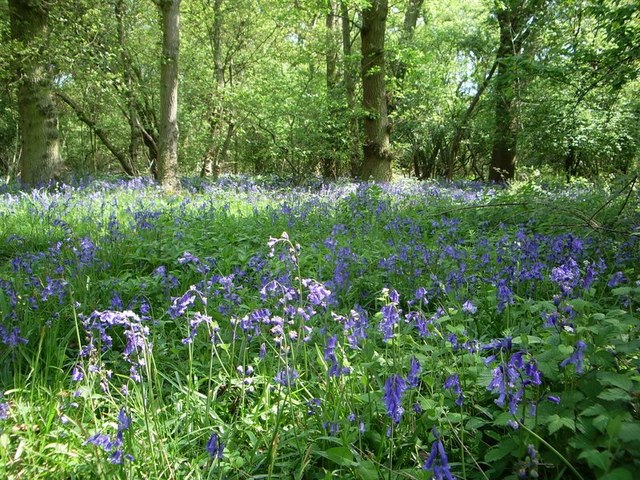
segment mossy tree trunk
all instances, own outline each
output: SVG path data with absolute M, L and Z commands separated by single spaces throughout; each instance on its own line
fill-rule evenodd
M 49 30 L 49 16 L 50 2 L 33 0 L 9 0 L 11 34 L 19 49 L 17 53 L 18 62 L 18 106 L 22 145 L 20 159 L 21 180 L 25 186 L 34 186 L 47 183 L 60 177 L 63 172 L 63 162 L 60 152 L 57 109 L 53 93 L 53 81 L 52 62 L 48 61 L 45 55 L 46 49 L 46 41 Z
M 385 81 L 385 57 L 384 59 L 386 21 L 388 12 L 388 0 L 373 0 L 370 6 L 363 10 L 363 21 L 361 33 L 363 101 L 364 117 L 364 141 L 363 150 L 364 156 L 362 174 L 363 180 L 386 181 L 391 180 L 392 174 L 391 164 L 392 160 L 390 141 L 390 129 L 387 112 L 387 99 Z

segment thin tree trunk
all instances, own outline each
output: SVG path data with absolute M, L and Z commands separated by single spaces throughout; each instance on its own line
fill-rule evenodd
M 23 50 L 18 53 L 19 63 L 17 70 L 19 79 L 18 98 L 18 106 L 22 144 L 20 160 L 21 179 L 24 185 L 31 186 L 48 183 L 62 175 L 64 166 L 60 151 L 57 109 L 52 92 L 53 84 L 50 62 L 45 59 L 43 53 L 46 47 L 43 43 L 48 32 L 49 10 L 49 2 L 38 2 L 31 0 L 9 0 L 9 10 L 12 38 L 23 46 Z
M 209 116 L 210 130 L 210 144 L 205 154 L 200 174 L 203 177 L 210 177 L 217 178 L 220 172 L 220 163 L 219 159 L 220 147 L 217 146 L 222 127 L 224 114 L 224 108 L 222 102 L 223 91 L 225 86 L 223 54 L 222 49 L 222 8 L 223 0 L 214 0 L 214 12 L 213 29 L 211 41 L 212 42 L 216 83 L 215 98 L 213 99 L 215 106 Z
M 337 133 L 335 128 L 330 126 L 337 124 L 339 115 L 338 106 L 339 104 L 337 60 L 338 62 L 338 46 L 335 33 L 336 19 L 336 14 L 333 0 L 327 0 L 326 27 L 325 49 L 326 73 L 326 91 L 329 114 L 330 125 L 326 127 L 326 151 L 322 163 L 322 172 L 324 178 L 333 179 L 337 178 L 337 164 L 336 155 L 339 148 L 336 141 L 337 137 Z
M 495 80 L 495 94 L 496 98 L 495 113 L 495 133 L 489 175 L 489 181 L 506 182 L 514 178 L 516 163 L 517 141 L 517 121 L 515 105 L 516 99 L 516 91 L 520 80 L 517 73 L 517 61 L 522 54 L 524 45 L 536 24 L 536 19 L 544 11 L 545 3 L 541 0 L 514 0 L 509 2 L 495 1 L 495 13 L 499 28 L 499 45 L 496 59 L 497 65 Z
M 405 13 L 403 27 L 403 32 L 405 36 L 408 41 L 412 40 L 414 31 L 417 24 L 417 21 L 420 15 L 420 10 L 425 0 L 409 0 Z
M 513 63 L 514 55 L 511 44 L 512 34 L 505 14 L 498 15 L 500 30 L 500 42 L 497 60 L 497 69 L 495 87 L 496 102 L 495 109 L 495 133 L 489 175 L 489 181 L 506 182 L 513 178 L 515 171 L 516 141 L 516 134 L 512 109 L 515 96 L 513 85 L 514 81 L 509 66 Z
M 159 4 L 162 15 L 163 45 L 162 52 L 160 102 L 160 124 L 157 165 L 159 182 L 165 188 L 169 190 L 175 190 L 179 188 L 178 164 L 178 142 L 179 134 L 177 121 L 178 99 L 178 69 L 179 47 L 179 22 L 180 0 L 161 0 Z
M 462 118 L 455 127 L 453 136 L 450 145 L 448 157 L 446 177 L 449 179 L 453 178 L 454 169 L 455 163 L 466 126 L 470 120 L 481 97 L 488 86 L 498 66 L 498 59 L 496 59 L 493 64 L 489 72 L 478 89 Z
M 137 174 L 138 156 L 139 147 L 141 142 L 141 133 L 139 127 L 138 114 L 136 104 L 134 89 L 134 81 L 130 55 L 129 55 L 126 43 L 127 39 L 125 23 L 126 7 L 123 0 L 117 0 L 114 5 L 114 11 L 117 21 L 117 27 L 118 39 L 120 50 L 120 57 L 122 62 L 128 107 L 128 116 L 130 133 L 129 150 L 129 163 L 131 170 Z
M 362 168 L 361 161 L 360 126 L 358 117 L 356 113 L 355 75 L 352 57 L 351 34 L 351 25 L 348 8 L 345 0 L 340 0 L 343 59 L 343 71 L 346 97 L 349 119 L 349 163 L 350 173 L 353 178 L 358 176 Z
M 90 118 L 88 114 L 69 96 L 62 92 L 59 91 L 55 94 L 68 105 L 75 112 L 78 119 L 86 125 L 90 130 L 94 134 L 98 137 L 103 144 L 112 154 L 118 161 L 126 174 L 130 176 L 135 176 L 136 172 L 123 152 L 118 149 L 108 138 L 104 130 L 97 126 L 96 122 Z
M 385 82 L 385 68 L 384 49 L 386 22 L 388 11 L 388 0 L 373 0 L 370 6 L 363 10 L 363 22 L 361 34 L 363 99 L 364 119 L 364 143 L 363 147 L 364 159 L 362 178 L 366 180 L 371 179 L 377 181 L 390 181 L 392 176 L 391 163 L 392 159 L 390 143 L 390 131 L 387 113 L 387 102 Z

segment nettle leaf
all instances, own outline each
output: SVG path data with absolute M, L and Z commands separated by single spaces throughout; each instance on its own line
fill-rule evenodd
M 516 444 L 514 440 L 509 438 L 502 442 L 498 445 L 492 448 L 486 453 L 485 458 L 485 462 L 493 462 L 501 459 L 505 457 L 510 454 L 514 454 L 516 451 Z
M 599 404 L 595 404 L 597 405 L 592 405 L 587 408 L 580 413 L 581 416 L 595 416 L 602 415 L 607 413 L 607 410 L 603 405 Z
M 620 388 L 610 388 L 606 389 L 598 395 L 598 399 L 599 398 L 606 401 L 623 401 L 627 402 L 631 400 L 630 394 L 626 391 Z
M 562 417 L 556 414 L 549 416 L 548 423 L 548 429 L 550 434 L 553 434 L 563 428 L 567 428 L 575 432 L 575 423 L 574 419 L 567 417 Z
M 636 422 L 627 422 L 622 424 L 618 433 L 618 438 L 624 442 L 631 443 L 640 443 L 640 423 Z
M 624 468 L 616 468 L 610 472 L 600 478 L 600 480 L 633 480 L 634 477 L 632 472 Z
M 607 470 L 610 464 L 612 456 L 608 450 L 603 452 L 595 449 L 585 450 L 586 451 L 581 452 L 578 458 L 586 460 L 590 468 L 596 468 L 602 470 Z
M 631 391 L 633 388 L 633 381 L 628 376 L 621 374 L 613 372 L 599 372 L 597 375 L 598 380 L 602 385 L 618 387 L 623 390 L 627 391 Z

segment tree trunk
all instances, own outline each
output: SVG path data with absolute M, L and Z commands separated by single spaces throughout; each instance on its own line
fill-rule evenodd
M 361 170 L 361 160 L 360 129 L 359 120 L 356 114 L 355 74 L 352 57 L 351 36 L 351 24 L 347 5 L 345 0 L 340 0 L 343 59 L 343 70 L 346 98 L 349 116 L 349 151 L 350 173 L 353 178 L 357 177 Z
M 420 10 L 425 0 L 409 0 L 405 13 L 403 27 L 403 33 L 406 38 L 406 40 L 411 41 L 413 38 L 413 34 L 417 25 L 417 21 L 420 15 Z
M 49 62 L 43 56 L 45 38 L 48 32 L 49 2 L 28 0 L 9 0 L 9 9 L 12 37 L 20 46 L 18 72 L 19 77 L 18 102 L 22 146 L 20 160 L 21 179 L 24 185 L 31 186 L 47 183 L 63 174 L 63 163 L 60 151 L 57 110 L 52 92 L 53 78 Z
M 225 109 L 223 103 L 223 97 L 225 85 L 223 53 L 222 50 L 222 31 L 223 19 L 222 8 L 223 0 L 215 0 L 213 7 L 213 28 L 210 34 L 213 50 L 215 79 L 216 79 L 213 111 L 209 113 L 210 133 L 210 143 L 204 156 L 200 174 L 202 178 L 211 176 L 216 179 L 220 172 L 220 168 L 221 154 L 224 149 L 224 145 L 220 146 L 219 139 L 222 133 L 225 114 Z M 230 119 L 227 123 L 227 134 L 233 134 L 233 123 Z
M 454 174 L 455 164 L 457 158 L 460 145 L 464 136 L 464 131 L 468 123 L 471 119 L 476 107 L 477 106 L 482 95 L 488 86 L 498 66 L 498 59 L 496 59 L 493 64 L 488 74 L 478 88 L 475 95 L 461 119 L 454 128 L 454 133 L 450 145 L 448 155 L 446 177 L 448 179 L 452 179 Z
M 335 127 L 339 122 L 338 118 L 340 113 L 338 109 L 339 103 L 338 78 L 337 62 L 338 60 L 338 46 L 335 29 L 336 23 L 336 17 L 335 8 L 333 0 L 327 0 L 325 49 L 326 75 L 326 92 L 328 108 L 328 124 L 325 128 L 326 146 L 324 158 L 322 160 L 322 173 L 324 178 L 333 179 L 337 178 L 337 162 L 336 155 L 339 149 L 339 142 L 338 133 Z
M 125 154 L 118 149 L 109 139 L 104 130 L 98 126 L 96 122 L 90 118 L 88 114 L 69 96 L 62 92 L 56 92 L 56 95 L 68 105 L 75 112 L 78 119 L 86 125 L 94 135 L 98 137 L 103 144 L 112 154 L 118 161 L 126 174 L 130 176 L 135 176 L 137 173 L 129 162 Z
M 497 68 L 495 86 L 496 103 L 495 108 L 495 131 L 489 176 L 489 181 L 506 182 L 513 179 L 515 173 L 516 139 L 514 116 L 512 111 L 515 95 L 513 83 L 515 81 L 509 67 L 513 63 L 514 55 L 511 44 L 511 34 L 510 27 L 504 15 L 499 15 L 498 19 L 500 27 L 500 43 L 497 60 Z
M 370 6 L 363 10 L 363 22 L 361 34 L 363 101 L 364 116 L 364 143 L 363 147 L 364 159 L 362 174 L 363 180 L 386 181 L 391 180 L 392 174 L 391 164 L 392 158 L 390 144 L 390 131 L 387 113 L 387 103 L 385 83 L 385 69 L 384 48 L 386 21 L 388 10 L 388 0 L 373 0 Z
M 130 133 L 129 150 L 129 163 L 132 174 L 138 174 L 137 168 L 139 147 L 142 139 L 139 127 L 138 113 L 136 104 L 134 88 L 134 78 L 131 59 L 127 47 L 127 30 L 125 24 L 125 19 L 127 12 L 124 0 L 117 0 L 114 5 L 114 12 L 117 22 L 117 31 L 120 50 L 120 57 L 123 67 L 124 81 L 127 89 L 126 93 L 128 105 L 128 116 Z
M 158 178 L 161 185 L 168 190 L 175 190 L 179 188 L 178 164 L 178 140 L 179 136 L 177 120 L 178 100 L 178 67 L 179 45 L 179 20 L 180 0 L 161 0 L 159 4 L 162 15 L 163 45 L 162 52 L 160 102 L 160 125 L 157 166 L 158 170 Z
M 495 133 L 489 175 L 489 180 L 499 182 L 507 182 L 514 178 L 516 162 L 517 138 L 515 102 L 516 98 L 516 92 L 519 82 L 517 67 L 517 62 L 523 51 L 523 47 L 536 23 L 537 17 L 544 11 L 545 5 L 542 0 L 513 0 L 509 2 L 504 2 L 496 0 L 494 6 L 499 28 L 499 45 L 496 59 L 497 67 L 495 77 Z

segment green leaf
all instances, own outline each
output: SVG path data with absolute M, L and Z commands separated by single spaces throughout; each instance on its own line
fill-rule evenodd
M 600 480 L 633 480 L 633 473 L 628 470 L 624 468 L 616 468 L 610 472 L 600 478 Z
M 353 459 L 353 455 L 350 449 L 346 447 L 341 446 L 339 447 L 334 447 L 330 448 L 325 452 L 317 452 L 322 456 L 330 460 L 339 465 L 344 466 L 353 467 L 358 465 Z
M 515 442 L 511 439 L 507 439 L 498 445 L 492 448 L 486 453 L 485 458 L 485 462 L 493 462 L 501 459 L 515 452 Z
M 598 399 L 599 398 L 606 401 L 630 401 L 631 397 L 630 397 L 629 393 L 622 389 L 618 388 L 609 388 L 611 389 L 606 389 L 598 395 Z
M 622 424 L 618 433 L 618 437 L 624 442 L 631 443 L 635 443 L 640 442 L 640 423 L 634 422 L 627 422 Z
M 548 425 L 549 434 L 553 434 L 562 428 L 568 428 L 573 431 L 575 431 L 575 422 L 572 418 L 566 417 L 561 417 L 556 414 L 549 416 Z
M 631 391 L 633 387 L 633 381 L 628 376 L 621 374 L 613 372 L 600 372 L 597 376 L 598 380 L 602 385 L 618 387 L 626 391 Z
M 589 449 L 591 450 L 582 451 L 578 458 L 586 460 L 590 468 L 595 468 L 606 471 L 611 461 L 611 453 L 607 451 L 602 452 L 595 449 Z
M 357 478 L 363 480 L 378 480 L 379 478 L 378 469 L 373 462 L 368 460 L 366 461 L 360 461 L 355 471 Z

